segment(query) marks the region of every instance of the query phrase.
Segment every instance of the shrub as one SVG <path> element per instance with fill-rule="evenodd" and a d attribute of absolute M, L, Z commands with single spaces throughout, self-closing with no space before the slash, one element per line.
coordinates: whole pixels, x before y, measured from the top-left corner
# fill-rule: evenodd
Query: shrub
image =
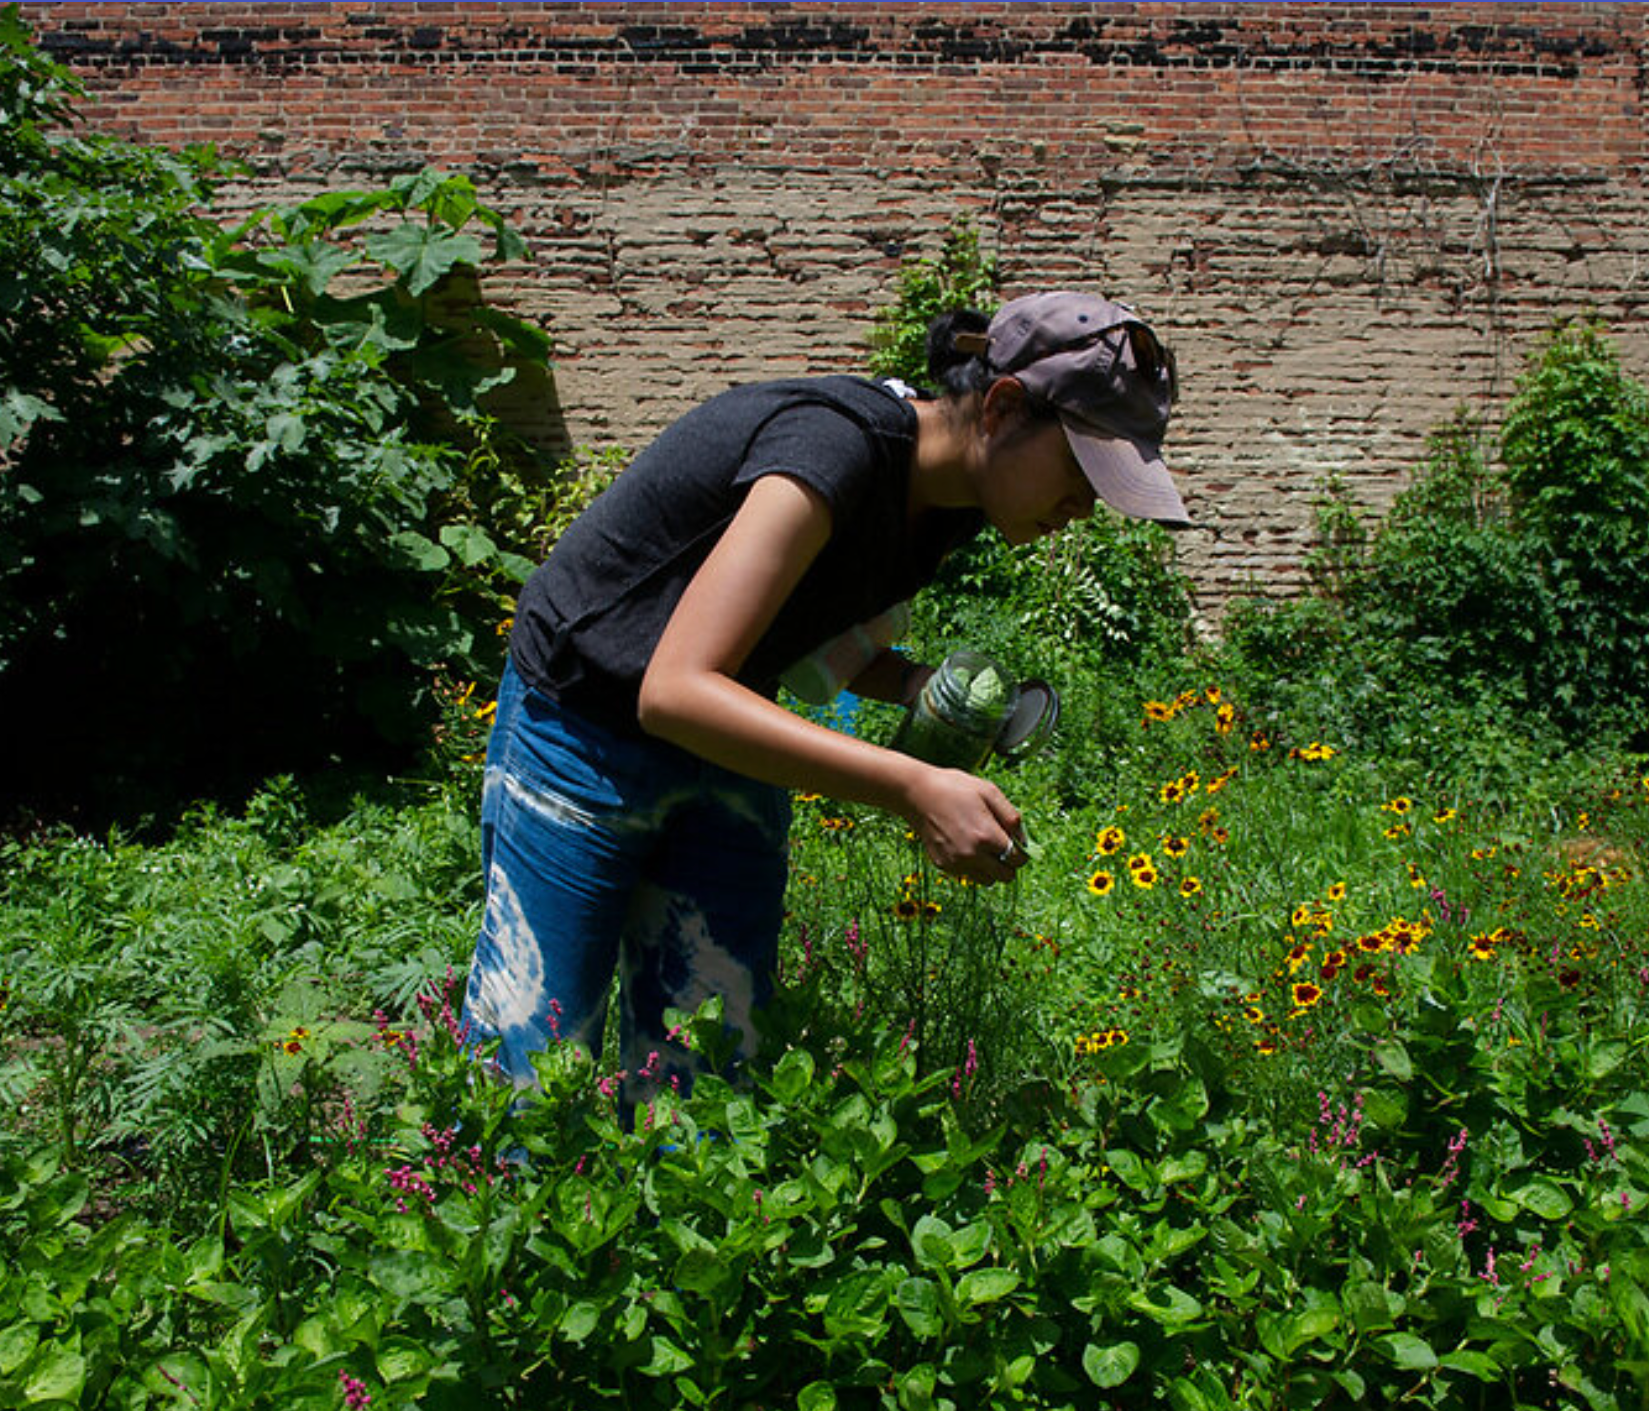
<path fill-rule="evenodd" d="M 456 327 L 443 298 L 485 259 L 517 259 L 524 247 L 463 179 L 426 170 L 371 192 L 332 192 L 224 230 L 206 214 L 227 167 L 207 152 L 168 153 L 69 130 L 78 89 L 66 72 L 32 51 L 14 9 L 0 19 L 4 135 L 0 145 L 0 446 L 0 728 L 35 745 L 9 788 L 39 809 L 126 795 L 127 804 L 253 785 L 270 773 L 357 753 L 395 759 L 432 716 L 427 683 L 441 663 L 470 675 L 496 670 L 499 607 L 530 565 L 476 520 L 504 463 L 484 451 L 494 435 L 476 400 L 511 375 L 510 362 L 544 363 L 547 336 L 482 304 Z"/>
<path fill-rule="evenodd" d="M 1517 536 L 1533 550 L 1541 569 L 1547 612 L 1534 681 L 1558 719 L 1579 731 L 1620 713 L 1641 717 L 1649 692 L 1649 511 L 1649 390 L 1622 370 L 1617 351 L 1599 324 L 1576 320 L 1554 329 L 1519 383 L 1503 428 L 1504 486 Z"/>
<path fill-rule="evenodd" d="M 997 261 L 981 250 L 977 228 L 965 217 L 951 224 L 936 255 L 910 257 L 902 264 L 893 300 L 876 314 L 871 337 L 870 369 L 877 375 L 897 377 L 916 386 L 925 382 L 927 329 L 934 318 L 947 311 L 970 307 L 988 315 L 997 307 Z"/>
<path fill-rule="evenodd" d="M 1275 710 L 1305 714 L 1346 742 L 1455 761 L 1509 730 L 1571 743 L 1639 730 L 1649 695 L 1649 544 L 1641 530 L 1649 514 L 1649 392 L 1622 371 L 1612 345 L 1594 323 L 1572 322 L 1554 328 L 1531 359 L 1506 412 L 1498 463 L 1484 428 L 1464 413 L 1432 434 L 1424 462 L 1385 520 L 1365 535 L 1348 528 L 1346 507 L 1331 497 L 1322 511 L 1314 594 L 1286 605 L 1241 604 L 1227 621 L 1226 641 Z"/>

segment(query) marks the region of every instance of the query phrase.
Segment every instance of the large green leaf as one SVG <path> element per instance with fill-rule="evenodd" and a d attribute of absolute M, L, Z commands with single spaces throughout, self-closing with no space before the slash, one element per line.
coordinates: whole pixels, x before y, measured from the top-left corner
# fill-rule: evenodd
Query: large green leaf
<path fill-rule="evenodd" d="M 936 1338 L 943 1332 L 944 1322 L 940 1309 L 940 1294 L 938 1286 L 932 1279 L 912 1277 L 901 1281 L 895 1295 L 895 1306 L 901 1317 L 914 1334 L 922 1338 Z"/>
<path fill-rule="evenodd" d="M 1438 1366 L 1439 1359 L 1431 1344 L 1419 1336 L 1409 1333 L 1400 1332 L 1387 1335 L 1377 1340 L 1378 1344 L 1398 1367 L 1407 1370 L 1431 1370 Z"/>
<path fill-rule="evenodd" d="M 77 1405 L 85 1385 L 87 1366 L 76 1334 L 71 1342 L 54 1341 L 41 1345 L 26 1370 L 22 1388 L 26 1404 L 59 1401 Z"/>
<path fill-rule="evenodd" d="M 405 222 L 392 231 L 369 238 L 365 244 L 367 254 L 394 270 L 406 282 L 409 292 L 416 296 L 425 293 L 457 266 L 472 267 L 482 262 L 481 246 L 474 236 L 453 233 L 415 222 Z"/>
<path fill-rule="evenodd" d="M 1095 1385 L 1108 1389 L 1122 1385 L 1136 1371 L 1141 1359 L 1141 1350 L 1130 1340 L 1104 1346 L 1089 1344 L 1084 1350 L 1082 1357 L 1083 1370 Z"/>
<path fill-rule="evenodd" d="M 989 1268 L 973 1270 L 962 1275 L 956 1285 L 956 1298 L 961 1305 L 968 1306 L 997 1301 L 1005 1297 L 1019 1287 L 1021 1281 L 1018 1273 L 1011 1269 Z"/>

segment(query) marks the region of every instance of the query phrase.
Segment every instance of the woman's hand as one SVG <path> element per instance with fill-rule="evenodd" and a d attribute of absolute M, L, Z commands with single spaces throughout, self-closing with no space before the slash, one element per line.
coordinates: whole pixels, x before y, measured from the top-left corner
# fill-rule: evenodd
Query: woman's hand
<path fill-rule="evenodd" d="M 995 784 L 961 770 L 928 768 L 918 773 L 909 790 L 910 807 L 906 814 L 932 862 L 943 871 L 985 885 L 1011 880 L 1028 859 L 1022 840 L 1022 815 Z"/>

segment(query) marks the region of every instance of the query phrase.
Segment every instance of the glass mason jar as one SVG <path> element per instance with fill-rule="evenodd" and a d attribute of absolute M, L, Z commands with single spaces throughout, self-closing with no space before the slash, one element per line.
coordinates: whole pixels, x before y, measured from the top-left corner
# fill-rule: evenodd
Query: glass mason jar
<path fill-rule="evenodd" d="M 961 648 L 948 655 L 923 686 L 892 739 L 891 747 L 938 766 L 974 771 L 983 764 L 1018 702 L 1019 690 L 1006 670 L 985 654 Z"/>

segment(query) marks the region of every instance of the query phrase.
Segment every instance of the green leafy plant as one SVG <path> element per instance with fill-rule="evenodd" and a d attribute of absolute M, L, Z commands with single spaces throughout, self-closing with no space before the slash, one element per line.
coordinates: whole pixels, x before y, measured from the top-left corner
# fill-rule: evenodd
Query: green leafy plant
<path fill-rule="evenodd" d="M 1553 628 L 1542 640 L 1536 686 L 1561 721 L 1582 726 L 1608 720 L 1614 711 L 1640 718 L 1649 690 L 1649 545 L 1641 530 L 1649 508 L 1649 389 L 1622 369 L 1618 352 L 1599 323 L 1577 320 L 1555 327 L 1531 361 L 1508 408 L 1502 438 L 1505 491 L 1517 535 L 1537 550 Z"/>
<path fill-rule="evenodd" d="M 1508 729 L 1575 740 L 1599 734 L 1640 732 L 1649 679 L 1639 647 L 1644 637 L 1644 543 L 1638 528 L 1649 508 L 1649 396 L 1622 368 L 1614 347 L 1595 323 L 1571 322 L 1555 327 L 1533 353 L 1505 415 L 1498 462 L 1491 455 L 1493 440 L 1478 420 L 1463 414 L 1434 432 L 1413 483 L 1372 531 L 1348 525 L 1343 505 L 1329 501 L 1323 520 L 1318 592 L 1291 604 L 1238 606 L 1225 634 L 1238 662 L 1251 661 L 1281 712 L 1309 711 L 1342 739 L 1362 741 L 1382 750 L 1409 749 L 1443 761 L 1462 752 L 1479 754 L 1490 767 Z"/>
<path fill-rule="evenodd" d="M 927 362 L 926 341 L 929 324 L 942 313 L 969 308 L 988 315 L 997 307 L 997 260 L 981 248 L 978 227 L 965 216 L 951 223 L 936 254 L 911 256 L 902 263 L 892 300 L 879 310 L 872 325 L 870 367 L 876 375 L 897 377 L 918 386 L 925 383 Z"/>
<path fill-rule="evenodd" d="M 499 609 L 532 562 L 500 537 L 509 501 L 522 499 L 520 466 L 484 451 L 497 441 L 481 400 L 523 365 L 544 366 L 548 336 L 477 300 L 472 270 L 486 260 L 519 260 L 524 246 L 464 177 L 429 171 L 397 178 L 381 191 L 333 192 L 223 228 L 209 217 L 215 186 L 228 170 L 208 153 L 141 148 L 68 128 L 78 90 L 66 72 L 33 52 L 14 7 L 4 15 L 7 121 L 0 152 L 0 426 L 9 468 L 0 483 L 0 723 L 37 740 L 39 766 L 6 781 L 34 807 L 141 805 L 147 795 L 254 787 L 266 773 L 324 763 L 342 748 L 404 758 L 431 715 L 426 681 L 439 664 L 473 676 L 496 672 Z M 43 711 L 39 684 L 50 681 L 57 698 Z"/>

